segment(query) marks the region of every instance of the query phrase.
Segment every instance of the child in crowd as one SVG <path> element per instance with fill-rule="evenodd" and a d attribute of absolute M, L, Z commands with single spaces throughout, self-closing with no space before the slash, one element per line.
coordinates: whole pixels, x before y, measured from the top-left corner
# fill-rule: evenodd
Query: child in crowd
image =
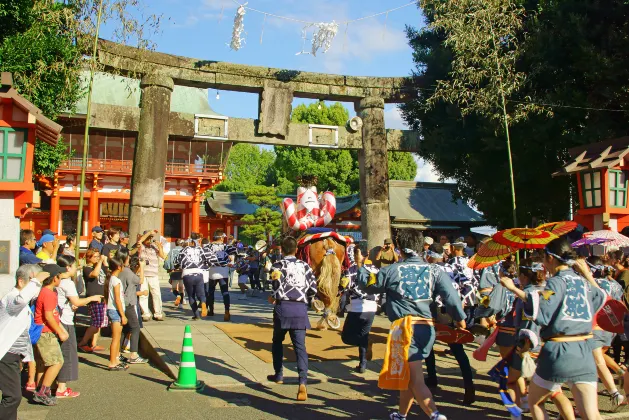
<path fill-rule="evenodd" d="M 85 257 L 86 265 L 83 269 L 83 279 L 85 283 L 87 297 L 98 295 L 105 295 L 105 291 L 104 287 L 106 276 L 104 269 L 106 263 L 107 257 L 101 254 L 99 250 L 95 248 L 90 248 L 87 252 Z M 97 302 L 92 302 L 88 304 L 88 313 L 91 319 L 91 322 L 78 346 L 83 351 L 89 353 L 96 351 L 101 351 L 105 349 L 97 345 L 98 339 L 100 335 L 100 329 L 108 326 L 108 321 L 105 303 Z"/>
<path fill-rule="evenodd" d="M 105 283 L 107 312 L 109 318 L 111 323 L 112 339 L 110 349 L 109 371 L 120 371 L 128 369 L 128 365 L 120 361 L 120 341 L 122 333 L 122 326 L 127 324 L 127 319 L 124 308 L 124 293 L 121 281 L 119 277 L 124 265 L 122 261 L 116 258 L 110 258 L 108 261 L 110 272 Z"/>
<path fill-rule="evenodd" d="M 64 361 L 59 341 L 64 342 L 69 338 L 69 334 L 61 325 L 59 312 L 57 308 L 58 302 L 58 297 L 55 289 L 61 284 L 61 276 L 67 276 L 67 270 L 55 264 L 47 264 L 42 269 L 51 276 L 42 282 L 42 288 L 36 302 L 34 318 L 35 323 L 43 326 L 42 332 L 35 349 L 35 357 L 37 364 L 37 371 L 42 373 L 40 390 L 34 394 L 33 401 L 48 406 L 56 406 L 56 398 L 52 397 L 50 388 L 57 377 Z"/>

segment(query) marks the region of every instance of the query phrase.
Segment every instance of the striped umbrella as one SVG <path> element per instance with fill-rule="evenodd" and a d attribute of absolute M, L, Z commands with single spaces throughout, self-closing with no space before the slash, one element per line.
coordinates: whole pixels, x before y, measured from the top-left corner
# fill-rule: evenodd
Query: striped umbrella
<path fill-rule="evenodd" d="M 550 242 L 558 237 L 558 236 L 550 232 L 532 228 L 512 228 L 510 229 L 502 230 L 493 235 L 492 239 L 496 242 L 501 244 L 510 246 L 517 249 L 532 249 L 543 248 Z"/>
<path fill-rule="evenodd" d="M 595 239 L 599 238 L 604 239 L 606 241 L 600 244 L 606 247 L 629 247 L 629 237 L 623 235 L 617 232 L 609 230 L 600 230 L 598 231 L 588 232 L 584 234 L 584 237 L 591 239 Z"/>
<path fill-rule="evenodd" d="M 500 244 L 489 238 L 488 240 L 483 242 L 479 248 L 478 252 L 472 257 L 468 263 L 468 267 L 477 270 L 490 266 L 502 260 L 518 250 L 508 245 Z"/>
<path fill-rule="evenodd" d="M 510 253 L 503 256 L 483 257 L 476 254 L 469 259 L 467 266 L 474 270 L 480 270 L 491 266 L 502 260 L 507 257 Z"/>
<path fill-rule="evenodd" d="M 576 229 L 578 225 L 575 221 L 561 221 L 559 222 L 553 222 L 540 225 L 535 229 L 537 229 L 550 232 L 557 236 L 561 236 L 570 232 Z"/>

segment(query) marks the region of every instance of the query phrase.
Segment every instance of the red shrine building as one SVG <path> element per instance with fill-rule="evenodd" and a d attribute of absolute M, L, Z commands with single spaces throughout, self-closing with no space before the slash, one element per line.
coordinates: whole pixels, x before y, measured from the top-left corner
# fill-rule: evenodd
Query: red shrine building
<path fill-rule="evenodd" d="M 561 170 L 553 175 L 576 175 L 579 206 L 574 217 L 575 221 L 591 230 L 609 229 L 620 232 L 629 226 L 629 210 L 627 203 L 629 164 L 629 137 L 619 138 L 577 147 L 569 150 L 570 160 Z"/>
<path fill-rule="evenodd" d="M 87 240 L 92 227 L 99 225 L 105 229 L 116 226 L 128 232 L 130 187 L 137 130 L 127 130 L 131 124 L 123 118 L 134 118 L 139 121 L 140 88 L 138 80 L 97 72 L 94 82 L 92 102 L 92 120 L 89 137 L 83 210 L 83 241 Z M 180 136 L 175 125 L 171 124 L 164 193 L 162 235 L 169 238 L 188 237 L 191 232 L 200 232 L 207 236 L 209 224 L 202 221 L 201 208 L 207 190 L 222 180 L 224 168 L 232 143 Z M 79 197 L 87 103 L 85 98 L 79 102 L 75 113 L 63 115 L 58 122 L 63 126 L 61 141 L 66 145 L 71 158 L 63 163 L 52 177 L 38 177 L 37 182 L 42 197 L 40 209 L 31 212 L 22 219 L 21 227 L 34 230 L 38 236 L 47 227 L 63 236 L 76 232 L 79 208 Z M 171 99 L 171 120 L 177 121 L 180 114 L 211 115 L 221 119 L 208 105 L 208 90 L 175 85 Z"/>
<path fill-rule="evenodd" d="M 52 146 L 56 145 L 62 127 L 44 116 L 40 110 L 20 95 L 12 86 L 12 74 L 2 73 L 0 79 L 0 297 L 15 284 L 14 274 L 19 265 L 18 254 L 21 220 L 26 218 L 40 206 L 40 195 L 32 181 L 33 161 L 36 138 Z"/>

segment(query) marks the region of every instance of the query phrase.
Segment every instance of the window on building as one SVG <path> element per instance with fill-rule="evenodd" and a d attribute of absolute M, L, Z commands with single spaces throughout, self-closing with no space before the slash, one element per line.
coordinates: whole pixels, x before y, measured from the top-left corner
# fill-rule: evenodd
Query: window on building
<path fill-rule="evenodd" d="M 614 207 L 625 208 L 627 204 L 627 184 L 628 180 L 626 171 L 616 170 L 611 170 L 608 172 L 609 182 L 609 200 L 610 206 Z"/>
<path fill-rule="evenodd" d="M 62 210 L 62 234 L 65 235 L 72 234 L 76 234 L 77 230 L 78 214 L 78 210 Z"/>
<path fill-rule="evenodd" d="M 26 150 L 26 132 L 22 130 L 0 127 L 0 180 L 6 182 L 18 182 L 23 181 L 24 175 L 24 166 Z"/>
<path fill-rule="evenodd" d="M 583 174 L 582 183 L 584 205 L 586 208 L 599 207 L 602 205 L 601 198 L 601 174 L 599 170 L 594 172 L 588 172 Z"/>

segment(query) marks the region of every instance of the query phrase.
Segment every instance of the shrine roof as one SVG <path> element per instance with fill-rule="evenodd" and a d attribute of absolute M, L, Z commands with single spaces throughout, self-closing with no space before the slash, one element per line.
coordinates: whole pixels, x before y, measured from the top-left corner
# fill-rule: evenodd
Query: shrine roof
<path fill-rule="evenodd" d="M 616 166 L 623 166 L 625 157 L 629 152 L 629 136 L 617 138 L 572 148 L 568 150 L 570 158 L 560 171 L 554 173 L 553 176 L 567 175 L 584 171 L 589 171 L 602 168 L 612 168 Z"/>
<path fill-rule="evenodd" d="M 131 107 L 139 107 L 141 94 L 140 81 L 136 79 L 100 72 L 96 72 L 94 80 L 92 101 L 96 104 L 111 105 Z M 175 85 L 171 97 L 170 110 L 174 112 L 193 114 L 218 115 L 210 106 L 208 100 L 208 91 L 204 89 Z M 76 114 L 87 114 L 87 94 L 78 101 L 76 108 Z M 89 72 L 82 72 L 82 83 L 86 91 L 89 78 Z"/>
<path fill-rule="evenodd" d="M 393 222 L 408 222 L 437 223 L 452 222 L 479 225 L 486 223 L 482 216 L 461 200 L 454 200 L 453 194 L 456 187 L 454 184 L 425 182 L 403 181 L 389 181 L 389 203 L 390 215 Z"/>
<path fill-rule="evenodd" d="M 479 226 L 486 223 L 481 214 L 477 212 L 461 200 L 453 200 L 454 184 L 439 183 L 396 181 L 390 181 L 389 196 L 389 206 L 391 219 L 394 224 L 433 223 L 443 224 L 458 223 L 469 225 Z M 230 215 L 241 215 L 253 213 L 257 207 L 248 202 L 244 193 L 213 192 L 212 197 L 208 197 L 205 202 L 205 212 L 202 216 L 215 214 Z M 337 197 L 337 216 L 360 205 L 359 194 L 349 196 Z M 296 196 L 287 196 L 294 200 Z"/>
<path fill-rule="evenodd" d="M 36 137 L 41 140 L 51 145 L 56 145 L 59 139 L 62 127 L 45 116 L 43 114 L 41 110 L 25 98 L 19 94 L 13 86 L 12 74 L 7 72 L 2 72 L 0 82 L 0 99 L 11 99 L 15 105 L 35 118 L 36 130 Z"/>

